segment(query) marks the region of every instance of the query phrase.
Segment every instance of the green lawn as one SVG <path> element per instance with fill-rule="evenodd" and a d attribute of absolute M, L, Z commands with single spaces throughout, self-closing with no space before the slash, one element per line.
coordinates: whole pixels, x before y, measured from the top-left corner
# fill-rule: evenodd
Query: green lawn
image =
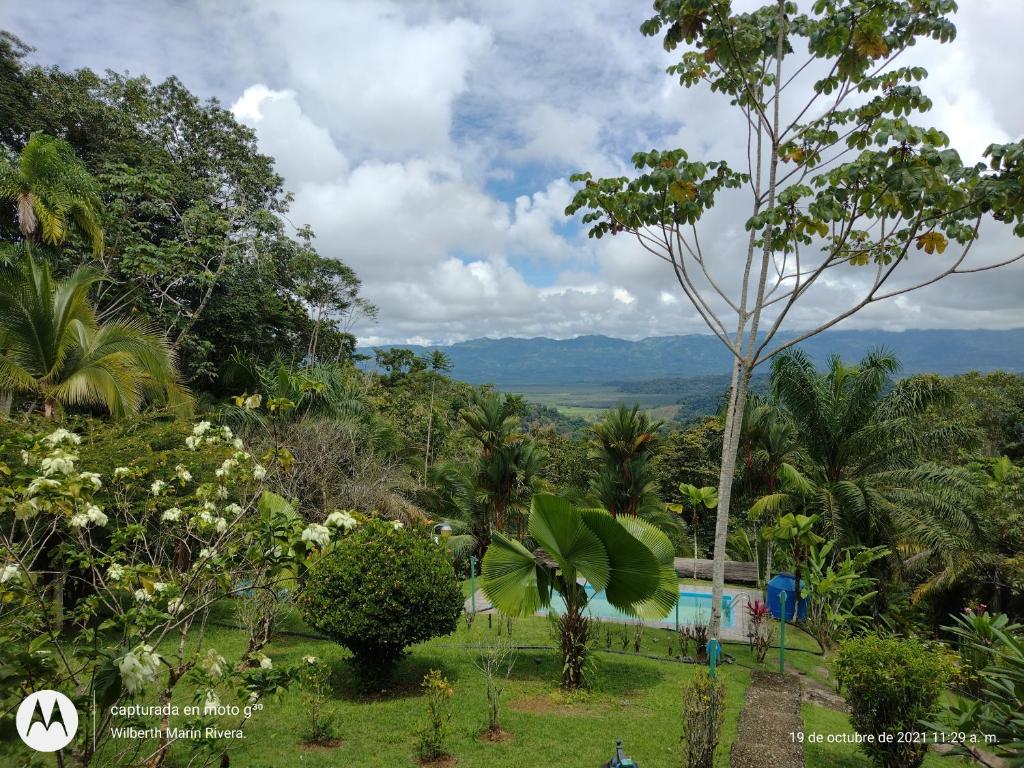
<path fill-rule="evenodd" d="M 417 646 L 400 667 L 389 693 L 368 698 L 360 695 L 345 662 L 346 652 L 329 642 L 282 634 L 267 651 L 276 663 L 292 663 L 311 653 L 330 661 L 334 669 L 334 704 L 343 743 L 334 749 L 308 750 L 301 745 L 305 721 L 301 696 L 295 691 L 254 717 L 244 739 L 231 750 L 231 766 L 270 768 L 288 765 L 319 766 L 358 765 L 402 768 L 415 766 L 415 730 L 424 718 L 425 704 L 417 685 L 429 669 L 441 669 L 455 687 L 455 712 L 450 746 L 460 766 L 523 768 L 539 764 L 587 768 L 599 766 L 613 754 L 615 737 L 623 738 L 628 753 L 642 765 L 675 765 L 678 760 L 680 684 L 693 670 L 692 666 L 627 655 L 599 653 L 592 691 L 569 700 L 557 692 L 558 660 L 554 650 L 522 651 L 506 691 L 504 726 L 515 738 L 503 743 L 482 742 L 476 737 L 485 721 L 486 702 L 482 678 L 473 663 L 473 646 L 495 639 L 497 627 L 488 630 L 486 616 L 481 615 L 470 630 L 463 623 L 453 636 Z M 733 664 L 721 672 L 727 686 L 728 708 L 718 766 L 726 767 L 750 670 Z M 545 618 L 516 620 L 512 636 L 519 645 L 548 645 L 553 641 Z M 243 638 L 238 631 L 213 627 L 209 643 L 223 652 L 240 650 Z M 654 655 L 667 654 L 667 634 L 649 631 L 642 653 Z M 183 749 L 174 754 L 173 766 L 185 766 L 189 754 Z"/>

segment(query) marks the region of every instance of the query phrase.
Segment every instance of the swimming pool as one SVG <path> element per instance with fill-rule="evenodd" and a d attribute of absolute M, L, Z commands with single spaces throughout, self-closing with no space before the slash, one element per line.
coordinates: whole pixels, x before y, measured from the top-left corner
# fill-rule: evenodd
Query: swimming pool
<path fill-rule="evenodd" d="M 678 618 L 680 625 L 706 623 L 711 617 L 711 593 L 688 591 L 684 591 L 681 587 L 678 608 Z M 596 592 L 588 583 L 585 587 L 590 597 L 585 613 L 592 618 L 628 622 L 636 622 L 636 618 L 623 613 L 609 603 L 602 592 Z M 734 620 L 733 596 L 723 595 L 721 627 L 732 628 Z M 644 618 L 644 623 L 650 626 L 675 627 L 676 618 L 674 611 L 664 618 L 656 620 Z M 557 612 L 564 610 L 564 602 L 559 594 L 552 599 L 552 608 Z"/>

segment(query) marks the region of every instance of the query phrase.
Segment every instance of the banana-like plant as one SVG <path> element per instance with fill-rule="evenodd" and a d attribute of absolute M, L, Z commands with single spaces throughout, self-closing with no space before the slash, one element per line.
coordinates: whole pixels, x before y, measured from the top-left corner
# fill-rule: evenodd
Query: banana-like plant
<path fill-rule="evenodd" d="M 495 531 L 482 564 L 482 589 L 495 608 L 510 616 L 523 616 L 551 606 L 554 594 L 561 596 L 565 608 L 558 618 L 563 663 L 562 687 L 573 690 L 583 684 L 591 622 L 585 612 L 592 592 L 603 592 L 609 603 L 629 616 L 666 617 L 678 601 L 678 582 L 673 567 L 673 546 L 665 534 L 642 519 L 626 516 L 614 518 L 604 509 L 578 509 L 568 499 L 539 493 L 532 498 L 527 540 L 524 544 Z"/>

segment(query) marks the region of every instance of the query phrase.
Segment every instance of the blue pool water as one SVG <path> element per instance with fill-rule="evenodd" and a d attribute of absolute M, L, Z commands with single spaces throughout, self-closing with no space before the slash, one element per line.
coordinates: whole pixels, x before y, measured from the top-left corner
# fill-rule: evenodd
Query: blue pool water
<path fill-rule="evenodd" d="M 679 597 L 678 614 L 680 625 L 705 623 L 709 620 L 711 612 L 711 593 L 685 591 L 681 589 Z M 596 592 L 589 584 L 585 586 L 590 598 L 585 612 L 592 618 L 629 622 L 635 622 L 636 618 L 623 613 L 609 603 L 602 592 Z M 733 628 L 733 597 L 726 595 L 722 599 L 722 628 Z M 644 623 L 650 626 L 674 627 L 676 619 L 674 611 L 661 620 L 643 619 Z M 552 600 L 552 609 L 559 613 L 564 609 L 564 601 L 557 593 Z"/>

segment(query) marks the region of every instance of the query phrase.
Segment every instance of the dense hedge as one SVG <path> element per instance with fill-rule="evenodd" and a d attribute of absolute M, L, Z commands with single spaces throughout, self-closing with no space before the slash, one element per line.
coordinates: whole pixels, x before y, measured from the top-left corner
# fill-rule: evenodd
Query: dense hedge
<path fill-rule="evenodd" d="M 851 710 L 850 719 L 856 731 L 867 739 L 861 746 L 876 766 L 883 768 L 915 768 L 921 765 L 927 750 L 927 743 L 915 736 L 925 730 L 921 723 L 934 709 L 952 672 L 949 663 L 942 654 L 918 641 L 870 635 L 845 641 L 840 647 L 833 664 L 839 687 Z"/>
<path fill-rule="evenodd" d="M 373 676 L 386 676 L 407 646 L 455 631 L 463 605 L 463 595 L 447 550 L 435 542 L 427 529 L 399 528 L 387 521 L 371 520 L 344 539 L 338 541 L 334 549 L 311 568 L 301 599 L 301 607 L 308 623 L 351 651 L 361 672 Z"/>

